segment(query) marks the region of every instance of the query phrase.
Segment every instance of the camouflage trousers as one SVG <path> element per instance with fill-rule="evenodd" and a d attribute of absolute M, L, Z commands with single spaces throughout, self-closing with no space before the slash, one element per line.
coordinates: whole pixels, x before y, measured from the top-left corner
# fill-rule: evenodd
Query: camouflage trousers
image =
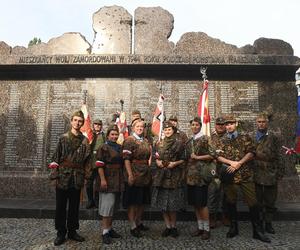
<path fill-rule="evenodd" d="M 256 194 L 257 200 L 263 212 L 264 220 L 264 221 L 268 223 L 272 222 L 273 216 L 277 209 L 275 206 L 275 204 L 277 197 L 277 183 L 276 185 L 264 186 L 266 185 L 255 184 L 256 190 Z"/>
<path fill-rule="evenodd" d="M 257 201 L 256 197 L 255 186 L 254 182 L 239 182 L 241 183 L 236 183 L 224 184 L 224 190 L 228 204 L 236 204 L 238 195 L 238 192 L 241 191 L 243 199 L 246 203 L 247 203 L 248 207 L 252 207 L 256 205 L 257 205 Z"/>

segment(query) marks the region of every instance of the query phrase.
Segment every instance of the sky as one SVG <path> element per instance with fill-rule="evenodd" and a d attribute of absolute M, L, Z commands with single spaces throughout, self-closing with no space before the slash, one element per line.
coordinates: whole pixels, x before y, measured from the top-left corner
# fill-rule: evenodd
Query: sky
<path fill-rule="evenodd" d="M 35 37 L 41 38 L 42 42 L 47 42 L 52 38 L 60 36 L 66 32 L 80 32 L 92 44 L 94 33 L 92 26 L 92 15 L 102 7 L 116 5 L 124 7 L 133 17 L 134 11 L 137 7 L 155 7 L 159 6 L 169 11 L 174 17 L 174 29 L 169 40 L 176 43 L 185 32 L 204 32 L 213 38 L 217 38 L 227 43 L 241 47 L 248 44 L 252 45 L 255 40 L 261 37 L 280 39 L 289 43 L 294 48 L 294 55 L 300 57 L 300 34 L 299 30 L 300 0 L 254 0 L 250 1 L 242 0 L 147 0 L 125 0 L 121 1 L 107 0 L 6 0 L 1 2 L 0 17 L 0 40 L 13 47 L 18 45 L 27 47 L 29 41 Z"/>

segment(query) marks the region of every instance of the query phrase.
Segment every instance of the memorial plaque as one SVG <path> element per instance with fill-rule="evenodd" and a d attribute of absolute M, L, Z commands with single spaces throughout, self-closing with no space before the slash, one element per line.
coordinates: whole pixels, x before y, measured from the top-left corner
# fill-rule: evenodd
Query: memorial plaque
<path fill-rule="evenodd" d="M 180 129 L 190 135 L 189 120 L 197 115 L 197 107 L 203 83 L 199 70 L 201 66 L 206 66 L 209 80 L 208 92 L 212 131 L 214 127 L 214 119 L 219 115 L 233 113 L 239 120 L 241 130 L 252 131 L 255 127 L 255 116 L 265 110 L 270 116 L 270 128 L 280 136 L 282 145 L 294 147 L 297 118 L 297 93 L 294 83 L 294 73 L 300 65 L 300 58 L 293 56 L 293 48 L 286 42 L 276 39 L 259 38 L 251 45 L 247 45 L 240 48 L 209 36 L 201 31 L 184 33 L 176 45 L 169 41 L 174 22 L 172 14 L 160 7 L 138 8 L 135 12 L 134 24 L 132 17 L 124 8 L 118 6 L 102 7 L 93 17 L 94 40 L 92 46 L 80 33 L 68 32 L 47 42 L 27 48 L 19 46 L 12 48 L 4 42 L 0 42 L 0 83 L 1 90 L 0 107 L 0 198 L 55 198 L 48 183 L 48 171 L 47 166 L 56 147 L 59 136 L 69 130 L 71 114 L 81 108 L 86 92 L 86 104 L 92 120 L 98 118 L 103 120 L 105 130 L 111 122 L 113 114 L 121 111 L 120 100 L 123 100 L 128 124 L 133 110 L 138 109 L 147 122 L 151 122 L 160 93 L 165 96 L 164 107 L 167 118 L 173 115 L 177 116 Z M 287 177 L 279 188 L 279 196 L 281 200 L 292 201 L 300 201 L 299 179 L 292 158 L 281 154 L 286 168 Z"/>

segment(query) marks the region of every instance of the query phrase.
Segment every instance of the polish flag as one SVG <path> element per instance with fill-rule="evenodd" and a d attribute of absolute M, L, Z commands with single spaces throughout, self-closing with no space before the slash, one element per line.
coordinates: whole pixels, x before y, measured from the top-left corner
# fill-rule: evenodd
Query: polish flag
<path fill-rule="evenodd" d="M 83 112 L 85 120 L 84 124 L 80 129 L 84 136 L 88 138 L 89 143 L 91 143 L 93 139 L 93 132 L 91 126 L 91 119 L 89 114 L 87 108 L 86 104 L 83 104 L 81 108 L 82 113 Z"/>
<path fill-rule="evenodd" d="M 201 119 L 202 125 L 201 132 L 205 135 L 210 136 L 210 118 L 208 104 L 208 80 L 204 80 L 203 85 L 203 89 L 201 94 L 200 97 L 198 105 L 198 115 Z"/>
<path fill-rule="evenodd" d="M 119 132 L 119 136 L 117 142 L 118 144 L 122 145 L 124 141 L 129 135 L 129 133 L 126 121 L 126 113 L 123 111 L 121 111 L 119 115 L 119 116 L 116 121 L 116 125 L 118 126 Z"/>
<path fill-rule="evenodd" d="M 154 116 L 153 117 L 151 130 L 154 135 L 158 136 L 158 141 L 162 140 L 161 139 L 163 127 L 164 118 L 164 96 L 161 94 L 160 94 L 158 102 L 156 108 L 154 112 Z"/>

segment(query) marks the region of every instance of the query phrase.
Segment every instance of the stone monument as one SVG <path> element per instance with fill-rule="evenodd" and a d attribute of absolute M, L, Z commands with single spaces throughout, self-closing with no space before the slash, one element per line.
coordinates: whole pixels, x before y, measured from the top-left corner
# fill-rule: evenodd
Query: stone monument
<path fill-rule="evenodd" d="M 202 32 L 191 32 L 183 34 L 176 44 L 168 40 L 173 28 L 174 18 L 168 11 L 159 7 L 135 9 L 134 18 L 123 8 L 118 6 L 100 8 L 93 16 L 94 41 L 90 43 L 80 33 L 66 33 L 47 42 L 25 48 L 19 46 L 12 48 L 4 42 L 0 42 L 0 84 L 1 88 L 0 111 L 0 198 L 54 199 L 54 193 L 47 180 L 48 173 L 47 166 L 59 136 L 68 128 L 70 115 L 75 110 L 81 108 L 81 99 L 84 92 L 88 92 L 87 105 L 92 118 L 102 118 L 106 125 L 110 122 L 112 114 L 120 109 L 119 99 L 125 100 L 124 109 L 128 115 L 135 109 L 139 109 L 146 120 L 151 120 L 160 91 L 160 85 L 165 98 L 166 116 L 177 115 L 182 130 L 188 131 L 188 122 L 196 113 L 196 108 L 202 86 L 200 67 L 206 66 L 209 82 L 209 107 L 212 118 L 225 113 L 234 113 L 241 122 L 244 130 L 253 130 L 255 117 L 260 111 L 267 111 L 271 116 L 271 128 L 280 135 L 283 145 L 294 146 L 297 115 L 297 93 L 294 81 L 295 72 L 300 64 L 300 59 L 293 55 L 293 49 L 287 42 L 277 39 L 259 38 L 252 45 L 248 44 L 240 48 L 209 36 Z M 299 178 L 295 170 L 293 158 L 282 155 L 288 173 L 280 185 L 279 200 L 288 202 L 300 201 Z"/>

